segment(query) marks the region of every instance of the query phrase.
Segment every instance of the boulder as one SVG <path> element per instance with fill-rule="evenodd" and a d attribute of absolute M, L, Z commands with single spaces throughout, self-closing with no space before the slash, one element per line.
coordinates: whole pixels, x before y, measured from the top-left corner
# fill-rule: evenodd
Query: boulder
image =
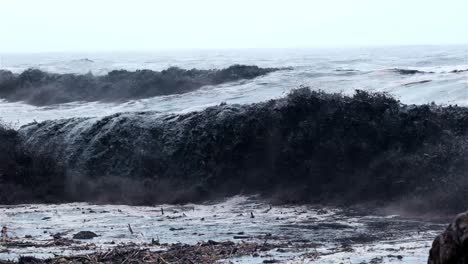
<path fill-rule="evenodd" d="M 436 237 L 430 250 L 428 264 L 468 264 L 468 212 L 457 215 L 456 217 L 443 233 Z"/>
<path fill-rule="evenodd" d="M 93 232 L 89 231 L 81 231 L 73 235 L 73 239 L 94 239 L 92 238 L 99 236 Z"/>

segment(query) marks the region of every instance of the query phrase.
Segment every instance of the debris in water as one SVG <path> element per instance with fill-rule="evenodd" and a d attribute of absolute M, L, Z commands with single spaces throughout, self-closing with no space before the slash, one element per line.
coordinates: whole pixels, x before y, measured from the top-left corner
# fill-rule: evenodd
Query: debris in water
<path fill-rule="evenodd" d="M 2 241 L 5 242 L 6 242 L 6 241 L 8 238 L 8 233 L 7 235 L 8 230 L 6 226 L 3 226 L 1 231 Z"/>

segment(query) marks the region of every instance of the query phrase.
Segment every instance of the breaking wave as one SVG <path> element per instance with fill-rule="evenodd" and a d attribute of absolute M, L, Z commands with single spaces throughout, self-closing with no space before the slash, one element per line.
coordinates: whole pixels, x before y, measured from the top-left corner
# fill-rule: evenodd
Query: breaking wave
<path fill-rule="evenodd" d="M 439 69 L 433 69 L 429 67 L 424 68 L 424 70 L 420 69 L 412 69 L 394 68 L 389 70 L 389 71 L 397 73 L 403 75 L 428 74 L 441 73 L 461 73 L 468 72 L 468 69 L 460 68 L 454 68 L 454 66 L 450 66 L 446 67 L 443 67 Z"/>
<path fill-rule="evenodd" d="M 435 73 L 431 71 L 428 72 L 420 70 L 412 69 L 407 69 L 395 68 L 390 70 L 390 71 L 403 75 L 407 75 L 422 74 Z"/>
<path fill-rule="evenodd" d="M 29 104 L 42 106 L 47 105 L 81 101 L 101 101 L 112 102 L 166 95 L 186 93 L 207 85 L 215 85 L 223 83 L 247 79 L 252 79 L 280 69 L 276 68 L 260 68 L 256 66 L 234 65 L 221 70 L 200 70 L 194 69 L 188 70 L 172 67 L 162 71 L 142 70 L 135 71 L 119 70 L 114 70 L 103 76 L 96 76 L 90 73 L 85 75 L 48 73 L 37 69 L 29 69 L 19 74 L 15 74 L 9 71 L 0 70 L 0 97 L 9 101 L 23 101 Z"/>
<path fill-rule="evenodd" d="M 49 200 L 141 204 L 164 202 L 175 203 L 211 199 L 239 194 L 259 194 L 282 203 L 297 202 L 345 203 L 378 202 L 382 204 L 398 203 L 419 211 L 457 212 L 465 209 L 462 201 L 466 199 L 468 183 L 466 178 L 468 146 L 466 136 L 468 129 L 468 108 L 431 105 L 405 105 L 384 94 L 374 94 L 358 91 L 351 97 L 340 94 L 328 94 L 303 88 L 294 91 L 284 98 L 247 105 L 233 105 L 223 104 L 187 114 L 162 116 L 155 112 L 121 113 L 100 119 L 80 118 L 47 121 L 23 126 L 16 134 L 20 139 L 15 148 L 25 149 L 37 156 L 49 157 L 60 165 L 55 170 L 53 165 L 41 170 L 42 163 L 26 163 L 20 166 L 10 161 L 9 174 L 2 173 L 2 181 L 31 195 L 30 200 L 43 201 L 46 193 Z M 31 182 L 15 176 L 15 165 L 26 175 L 33 169 L 41 171 Z M 14 200 L 10 194 L 8 202 L 24 202 L 24 196 Z"/>

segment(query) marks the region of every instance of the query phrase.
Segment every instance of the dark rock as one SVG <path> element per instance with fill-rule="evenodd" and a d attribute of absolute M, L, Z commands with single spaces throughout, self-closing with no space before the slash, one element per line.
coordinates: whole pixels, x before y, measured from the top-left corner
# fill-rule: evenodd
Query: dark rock
<path fill-rule="evenodd" d="M 401 255 L 393 255 L 391 254 L 386 256 L 389 258 L 395 258 L 399 260 L 402 260 L 403 258 L 403 256 Z"/>
<path fill-rule="evenodd" d="M 384 260 L 383 257 L 376 257 L 372 259 L 369 261 L 369 264 L 378 264 L 383 263 Z"/>
<path fill-rule="evenodd" d="M 205 243 L 208 245 L 215 245 L 219 244 L 219 242 L 211 240 L 209 240 Z"/>
<path fill-rule="evenodd" d="M 61 239 L 64 234 L 65 233 L 62 233 L 58 232 L 60 233 L 51 234 L 51 236 L 55 239 Z"/>
<path fill-rule="evenodd" d="M 251 237 L 252 236 L 241 235 L 237 235 L 232 237 L 234 238 L 232 239 L 250 239 Z"/>
<path fill-rule="evenodd" d="M 92 239 L 96 237 L 98 237 L 98 235 L 93 232 L 89 231 L 81 231 L 73 235 L 73 239 Z"/>
<path fill-rule="evenodd" d="M 468 264 L 468 212 L 457 215 L 453 221 L 442 234 L 436 237 L 429 252 L 428 264 Z"/>
<path fill-rule="evenodd" d="M 20 264 L 43 264 L 44 262 L 40 259 L 34 258 L 36 257 L 27 256 L 23 256 L 19 258 L 17 263 Z"/>

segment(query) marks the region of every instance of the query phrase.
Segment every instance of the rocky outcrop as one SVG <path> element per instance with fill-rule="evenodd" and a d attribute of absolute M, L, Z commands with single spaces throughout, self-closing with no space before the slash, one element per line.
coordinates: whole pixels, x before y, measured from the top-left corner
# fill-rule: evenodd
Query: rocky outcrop
<path fill-rule="evenodd" d="M 432 245 L 429 256 L 428 264 L 468 264 L 468 212 L 465 212 L 458 215 L 448 227 L 441 235 L 437 236 Z"/>
<path fill-rule="evenodd" d="M 133 72 L 122 70 L 114 70 L 103 76 L 66 74 L 59 74 L 47 73 L 37 69 L 29 69 L 18 75 L 7 71 L 0 71 L 0 98 L 12 101 L 22 101 L 35 105 L 47 105 L 77 101 L 106 101 L 110 102 L 144 98 L 165 95 L 186 93 L 207 85 L 213 85 L 245 79 L 252 79 L 280 69 L 274 68 L 260 68 L 256 66 L 234 65 L 225 69 L 219 70 L 200 70 L 194 69 L 188 70 L 172 67 L 162 71 L 140 70 Z"/>

